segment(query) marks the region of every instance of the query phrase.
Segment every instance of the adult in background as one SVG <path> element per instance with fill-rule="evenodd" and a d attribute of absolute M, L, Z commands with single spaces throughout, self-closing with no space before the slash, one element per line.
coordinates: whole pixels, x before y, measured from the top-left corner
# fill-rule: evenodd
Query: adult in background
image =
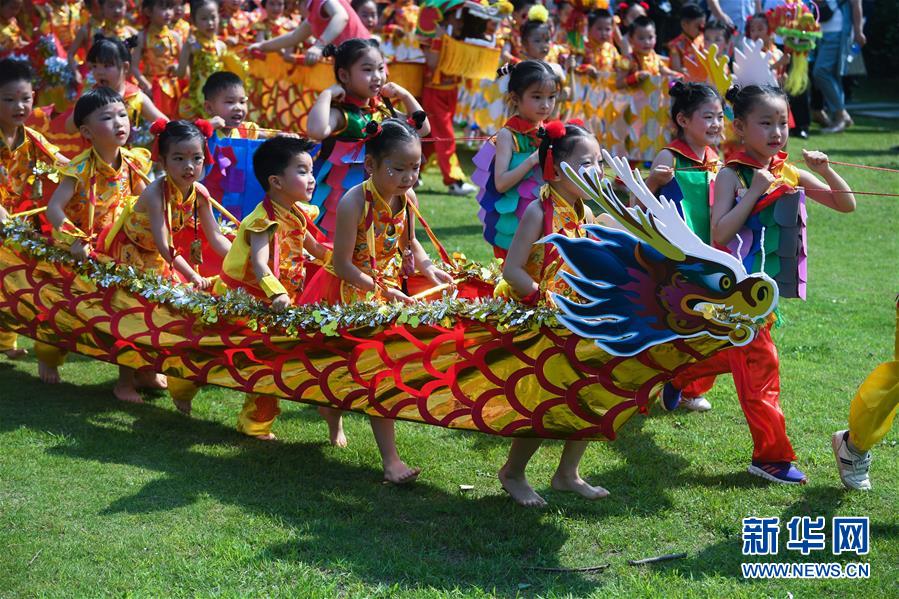
<path fill-rule="evenodd" d="M 817 45 L 816 56 L 812 74 L 816 87 L 823 95 L 827 112 L 821 120 L 830 124 L 822 129 L 822 133 L 839 133 L 854 124 L 845 107 L 845 97 L 842 82 L 846 59 L 853 41 L 861 47 L 867 42 L 863 30 L 863 9 L 861 0 L 817 0 L 820 16 L 822 36 Z"/>

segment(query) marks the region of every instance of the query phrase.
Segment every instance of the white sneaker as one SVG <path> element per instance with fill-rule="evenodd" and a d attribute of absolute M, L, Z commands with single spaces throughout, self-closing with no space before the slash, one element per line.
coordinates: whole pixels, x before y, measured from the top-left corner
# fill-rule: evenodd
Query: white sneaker
<path fill-rule="evenodd" d="M 859 490 L 867 490 L 871 489 L 869 474 L 870 463 L 872 458 L 870 452 L 859 454 L 850 448 L 848 442 L 848 429 L 835 432 L 832 436 L 832 447 L 842 482 L 847 488 Z"/>
<path fill-rule="evenodd" d="M 710 402 L 703 396 L 691 398 L 682 398 L 679 408 L 691 411 L 700 412 L 708 411 L 712 409 Z"/>
<path fill-rule="evenodd" d="M 458 182 L 458 181 L 448 186 L 448 194 L 455 196 L 468 196 L 477 192 L 478 188 L 466 182 Z"/>

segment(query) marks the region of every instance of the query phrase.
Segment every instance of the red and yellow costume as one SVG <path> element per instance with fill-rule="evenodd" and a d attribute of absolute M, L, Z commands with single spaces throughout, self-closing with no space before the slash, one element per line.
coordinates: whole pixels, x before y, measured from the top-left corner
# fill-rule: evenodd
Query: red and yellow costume
<path fill-rule="evenodd" d="M 194 45 L 190 61 L 190 78 L 187 92 L 181 99 L 179 112 L 182 118 L 191 119 L 200 117 L 204 115 L 204 99 L 202 88 L 207 78 L 215 72 L 225 69 L 225 48 L 216 35 L 210 37 L 194 32 L 193 40 L 186 42 Z"/>
<path fill-rule="evenodd" d="M 252 29 L 255 34 L 261 32 L 266 40 L 274 38 L 293 30 L 297 26 L 296 22 L 284 15 L 271 19 L 263 14 L 259 19 L 254 22 Z"/>
<path fill-rule="evenodd" d="M 453 118 L 456 111 L 458 99 L 458 87 L 462 79 L 457 76 L 448 76 L 425 65 L 424 74 L 424 83 L 421 99 L 422 108 L 428 114 L 431 131 L 430 136 L 437 140 L 423 144 L 423 151 L 426 158 L 430 160 L 434 155 L 441 171 L 444 184 L 449 185 L 466 179 L 456 154 L 456 145 Z M 440 54 L 444 40 L 436 39 L 430 42 L 430 51 Z"/>
<path fill-rule="evenodd" d="M 585 71 L 584 67 L 592 66 L 596 71 L 603 72 L 609 72 L 614 71 L 621 57 L 615 45 L 611 42 L 603 42 L 599 43 L 589 40 L 585 46 L 583 60 L 578 71 Z"/>
<path fill-rule="evenodd" d="M 627 75 L 625 81 L 628 86 L 636 86 L 640 84 L 636 76 L 637 72 L 644 71 L 656 76 L 661 75 L 661 70 L 663 66 L 667 66 L 667 59 L 660 56 L 653 50 L 645 54 L 638 54 L 634 53 L 625 57 L 621 57 L 616 65 L 616 70 Z"/>
<path fill-rule="evenodd" d="M 105 37 L 115 38 L 120 40 L 124 40 L 137 34 L 137 30 L 125 19 L 112 23 L 105 20 L 97 20 L 92 18 L 88 23 L 88 34 L 87 44 L 92 45 L 94 37 L 98 34 L 102 34 Z"/>
<path fill-rule="evenodd" d="M 230 249 L 224 260 L 220 279 L 216 286 L 216 293 L 222 293 L 229 288 L 242 288 L 257 297 L 265 298 L 284 291 L 295 304 L 303 290 L 306 277 L 306 261 L 303 246 L 307 231 L 314 228 L 310 220 L 317 215 L 316 207 L 299 204 L 286 208 L 272 201 L 266 196 L 256 208 L 243 219 Z M 264 436 L 270 433 L 273 422 L 280 412 L 278 399 L 273 396 L 254 393 L 248 393 L 238 419 L 237 429 L 250 436 Z M 255 233 L 264 233 L 270 238 L 269 260 L 268 265 L 280 287 L 273 290 L 257 279 L 252 267 L 251 235 Z"/>
<path fill-rule="evenodd" d="M 69 48 L 83 23 L 84 16 L 86 12 L 81 1 L 63 1 L 61 2 L 46 2 L 39 4 L 35 3 L 35 9 L 40 19 L 38 30 L 43 35 L 52 34 L 56 36 L 64 48 Z"/>
<path fill-rule="evenodd" d="M 224 5 L 220 9 L 221 24 L 220 29 L 222 39 L 230 46 L 235 47 L 241 47 L 254 42 L 254 26 L 257 16 L 253 13 L 241 10 L 237 10 L 229 14 L 225 10 Z"/>
<path fill-rule="evenodd" d="M 154 105 L 164 114 L 174 118 L 177 114 L 182 94 L 179 80 L 175 75 L 175 68 L 179 59 L 183 39 L 167 25 L 160 28 L 150 26 L 146 31 L 142 57 L 143 65 L 143 73 L 152 84 L 152 98 Z"/>
<path fill-rule="evenodd" d="M 10 53 L 13 53 L 25 46 L 29 41 L 23 36 L 21 28 L 16 18 L 13 17 L 7 21 L 0 23 L 0 56 L 4 56 Z"/>
<path fill-rule="evenodd" d="M 702 53 L 704 52 L 704 38 L 702 34 L 691 40 L 690 38 L 682 33 L 668 43 L 669 55 L 672 57 L 676 55 L 680 58 L 680 62 L 685 81 L 694 82 L 706 82 L 708 79 L 708 74 L 703 65 Z"/>

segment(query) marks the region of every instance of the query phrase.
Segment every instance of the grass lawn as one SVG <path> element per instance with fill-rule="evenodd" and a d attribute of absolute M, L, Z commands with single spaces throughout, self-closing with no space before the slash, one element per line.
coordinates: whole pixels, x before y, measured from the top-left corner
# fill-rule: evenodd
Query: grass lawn
<path fill-rule="evenodd" d="M 0 596 L 190 595 L 331 597 L 336 596 L 444 597 L 457 596 L 742 596 L 899 597 L 899 429 L 874 449 L 872 493 L 848 493 L 839 483 L 830 446 L 830 433 L 845 427 L 849 402 L 868 371 L 892 355 L 899 244 L 899 199 L 860 195 L 858 212 L 844 216 L 810 205 L 810 300 L 782 302 L 787 325 L 776 330 L 788 431 L 810 483 L 802 488 L 767 484 L 746 473 L 752 444 L 729 377 L 722 380 L 708 396 L 715 408 L 707 414 L 664 414 L 657 408 L 625 425 L 617 441 L 590 446 L 581 473 L 613 494 L 593 504 L 552 491 L 548 484 L 561 447 L 550 442 L 535 456 L 529 476 L 551 505 L 543 511 L 519 509 L 501 490 L 495 476 L 509 446 L 503 439 L 405 423 L 397 424 L 400 454 L 425 470 L 418 484 L 402 489 L 381 484 L 378 454 L 365 417 L 347 416 L 350 446 L 342 451 L 326 445 L 326 427 L 310 407 L 285 402 L 275 430 L 281 441 L 267 444 L 238 435 L 233 426 L 242 399 L 236 392 L 209 388 L 195 400 L 193 419 L 182 418 L 164 395 L 138 407 L 113 400 L 114 367 L 73 356 L 62 370 L 66 384 L 50 387 L 37 383 L 34 359 L 0 365 Z M 853 561 L 829 555 L 831 516 L 870 516 L 871 554 L 869 580 L 745 581 L 740 573 L 742 517 L 779 516 L 784 524 L 793 515 L 827 516 L 829 549 L 806 557 L 782 549 L 774 561 Z M 795 157 L 803 145 L 827 151 L 834 160 L 899 168 L 899 122 L 862 120 L 847 133 L 789 145 Z M 487 259 L 473 200 L 442 196 L 438 178 L 431 172 L 425 178 L 423 210 L 447 246 L 478 259 Z M 899 175 L 844 167 L 841 171 L 856 190 L 899 192 Z M 649 566 L 629 566 L 627 560 L 686 551 L 687 558 Z M 610 564 L 599 573 L 551 572 L 537 568 L 574 568 Z M 460 484 L 475 486 L 461 494 Z"/>

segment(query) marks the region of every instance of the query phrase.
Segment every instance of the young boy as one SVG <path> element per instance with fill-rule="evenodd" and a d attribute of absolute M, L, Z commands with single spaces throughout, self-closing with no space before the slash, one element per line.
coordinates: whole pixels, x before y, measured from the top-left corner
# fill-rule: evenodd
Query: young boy
<path fill-rule="evenodd" d="M 668 43 L 671 68 L 683 74 L 685 81 L 700 82 L 706 82 L 708 76 L 702 64 L 701 55 L 704 50 L 704 40 L 703 33 L 706 22 L 705 12 L 696 4 L 688 3 L 681 8 L 680 17 L 681 34 Z"/>
<path fill-rule="evenodd" d="M 59 171 L 62 175 L 59 185 L 49 201 L 47 216 L 54 229 L 53 236 L 57 243 L 67 248 L 77 259 L 85 259 L 92 253 L 92 246 L 100 232 L 114 221 L 116 209 L 125 198 L 139 195 L 146 186 L 148 174 L 152 165 L 149 151 L 141 148 L 130 149 L 126 147 L 131 128 L 125 103 L 121 95 L 108 87 L 97 87 L 85 93 L 76 103 L 73 115 L 75 125 L 91 147 L 80 154 Z M 64 360 L 64 353 L 54 347 L 37 342 L 35 346 L 41 379 L 49 384 L 59 382 L 58 368 Z M 138 403 L 142 401 L 136 391 L 117 384 L 113 392 L 119 400 Z"/>
<path fill-rule="evenodd" d="M 257 139 L 266 137 L 261 133 L 257 124 L 244 121 L 248 112 L 248 98 L 243 82 L 239 76 L 229 71 L 218 71 L 208 77 L 202 88 L 204 99 L 204 109 L 209 117 L 209 121 L 217 131 L 220 138 L 247 139 Z"/>
<path fill-rule="evenodd" d="M 38 207 L 38 201 L 42 195 L 43 174 L 59 165 L 65 164 L 69 161 L 38 132 L 23 125 L 33 109 L 33 73 L 27 61 L 5 58 L 0 61 L 0 155 L 0 222 L 4 221 L 13 214 Z M 10 359 L 18 359 L 27 354 L 25 350 L 17 348 L 17 334 L 0 330 L 0 352 Z"/>
<path fill-rule="evenodd" d="M 706 22 L 703 34 L 703 45 L 706 50 L 713 45 L 717 46 L 719 56 L 725 56 L 730 58 L 732 54 L 732 48 L 730 42 L 731 31 L 726 25 L 719 21 L 713 19 Z"/>
<path fill-rule="evenodd" d="M 215 290 L 221 294 L 228 288 L 242 287 L 254 295 L 271 303 L 273 310 L 281 311 L 292 305 L 301 293 L 306 279 L 307 253 L 321 262 L 329 261 L 330 250 L 318 242 L 310 231 L 316 230 L 311 221 L 317 216 L 317 209 L 308 204 L 316 185 L 312 173 L 311 142 L 296 137 L 276 136 L 261 144 L 252 158 L 255 175 L 267 196 L 241 223 L 230 250 L 224 259 L 221 276 Z M 262 440 L 275 440 L 270 428 L 279 412 L 278 398 L 248 393 L 236 424 L 239 431 Z M 332 432 L 332 443 L 345 446 L 343 431 Z"/>
<path fill-rule="evenodd" d="M 588 17 L 588 37 L 585 47 L 583 61 L 577 70 L 594 76 L 601 72 L 613 72 L 616 64 L 620 57 L 619 53 L 614 43 L 614 18 L 608 10 L 598 9 L 590 13 Z"/>
<path fill-rule="evenodd" d="M 632 53 L 627 57 L 622 57 L 616 66 L 617 74 L 616 83 L 619 88 L 634 87 L 638 86 L 651 76 L 663 75 L 670 77 L 681 77 L 680 73 L 674 71 L 667 66 L 667 60 L 657 54 L 654 49 L 656 41 L 656 32 L 655 23 L 648 17 L 643 16 L 637 18 L 632 22 L 628 37 Z"/>

